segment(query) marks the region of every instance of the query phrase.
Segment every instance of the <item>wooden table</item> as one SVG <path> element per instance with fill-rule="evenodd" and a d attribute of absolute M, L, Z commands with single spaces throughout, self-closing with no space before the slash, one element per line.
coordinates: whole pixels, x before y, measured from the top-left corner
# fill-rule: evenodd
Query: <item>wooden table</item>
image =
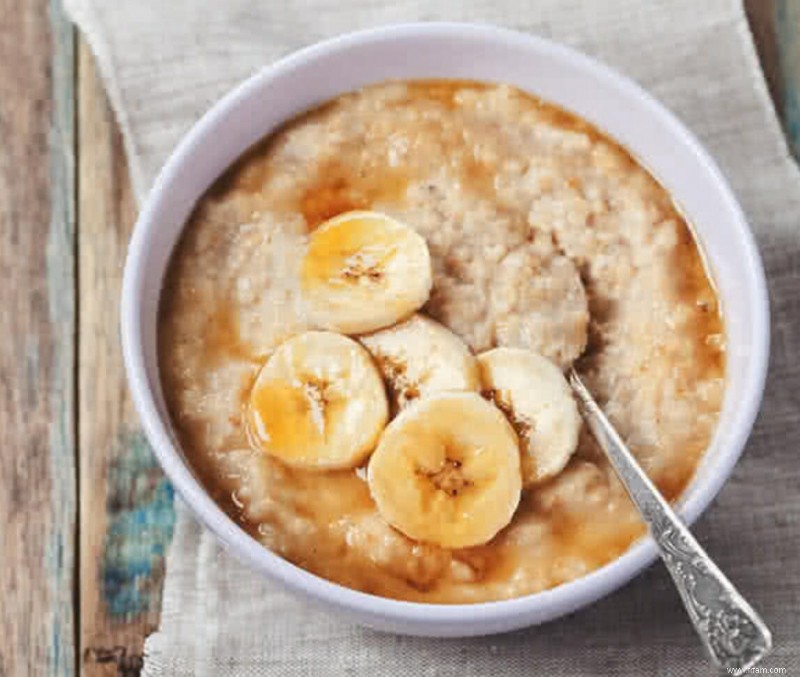
<path fill-rule="evenodd" d="M 0 675 L 138 675 L 144 638 L 157 626 L 165 551 L 174 527 L 173 494 L 140 433 L 125 383 L 118 340 L 118 301 L 123 260 L 135 213 L 121 141 L 89 52 L 60 12 L 58 0 L 0 0 L 0 257 L 3 341 L 0 347 L 0 526 L 2 530 L 2 565 L 0 569 Z M 748 0 L 747 7 L 776 106 L 783 116 L 796 150 L 800 150 L 800 0 Z"/>

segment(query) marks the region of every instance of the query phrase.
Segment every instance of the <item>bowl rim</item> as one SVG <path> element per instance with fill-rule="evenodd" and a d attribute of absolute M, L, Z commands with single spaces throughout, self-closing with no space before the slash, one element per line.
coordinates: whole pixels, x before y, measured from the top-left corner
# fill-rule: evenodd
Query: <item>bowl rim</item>
<path fill-rule="evenodd" d="M 679 503 L 679 513 L 690 525 L 715 498 L 742 453 L 759 409 L 765 384 L 769 354 L 769 301 L 765 274 L 756 243 L 743 212 L 717 164 L 692 133 L 667 108 L 629 78 L 581 52 L 545 38 L 487 24 L 445 22 L 393 24 L 346 33 L 308 46 L 262 68 L 223 96 L 185 134 L 157 176 L 134 227 L 124 270 L 121 305 L 121 334 L 124 362 L 134 403 L 147 438 L 167 476 L 201 522 L 238 558 L 300 595 L 362 618 L 390 618 L 412 627 L 431 628 L 442 623 L 459 629 L 449 635 L 487 634 L 496 631 L 547 621 L 586 605 L 619 588 L 654 561 L 657 554 L 651 536 L 645 536 L 617 558 L 578 579 L 538 593 L 505 600 L 463 604 L 441 604 L 397 600 L 357 591 L 327 580 L 294 565 L 261 545 L 231 520 L 204 490 L 171 440 L 168 427 L 161 419 L 148 378 L 143 347 L 140 311 L 143 300 L 143 283 L 150 240 L 158 227 L 154 217 L 170 199 L 170 191 L 180 182 L 180 171 L 192 151 L 231 110 L 277 76 L 351 47 L 389 40 L 400 40 L 419 36 L 469 38 L 536 47 L 589 71 L 629 96 L 638 98 L 671 132 L 684 140 L 696 163 L 712 177 L 721 198 L 734 217 L 730 222 L 746 256 L 748 281 L 758 302 L 753 309 L 755 318 L 750 360 L 736 432 L 725 447 L 720 449 L 703 487 Z"/>

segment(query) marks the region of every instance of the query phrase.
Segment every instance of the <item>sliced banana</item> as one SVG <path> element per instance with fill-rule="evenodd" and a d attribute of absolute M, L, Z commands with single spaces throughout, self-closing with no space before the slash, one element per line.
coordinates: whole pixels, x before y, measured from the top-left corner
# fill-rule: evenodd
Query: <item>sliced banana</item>
<path fill-rule="evenodd" d="M 410 315 L 428 300 L 432 284 L 432 272 L 430 256 L 425 240 L 411 228 L 385 215 L 375 212 L 355 211 L 342 214 L 322 224 L 311 236 L 301 269 L 301 290 L 310 318 L 323 328 L 350 334 L 364 333 L 387 327 Z"/>
<path fill-rule="evenodd" d="M 546 358 L 529 350 L 517 348 L 497 348 L 478 355 L 485 394 L 507 415 L 519 436 L 522 449 L 522 475 L 525 486 L 531 486 L 554 476 L 562 471 L 577 447 L 581 424 L 581 420 L 577 406 L 565 377 L 558 367 Z"/>
<path fill-rule="evenodd" d="M 368 352 L 355 341 L 335 333 L 313 331 L 298 335 L 280 345 L 261 370 L 250 394 L 247 413 L 250 436 L 259 448 L 289 465 L 307 468 L 328 469 L 354 467 L 362 463 L 374 447 L 388 419 L 388 404 L 382 379 Z"/>
<path fill-rule="evenodd" d="M 518 438 L 501 411 L 475 393 L 448 393 L 433 394 L 407 407 L 387 427 L 368 465 L 368 483 L 379 512 L 386 521 L 410 538 L 448 548 L 461 548 L 486 543 L 510 522 L 520 500 L 521 484 Z"/>
<path fill-rule="evenodd" d="M 442 325 L 422 315 L 416 314 L 409 319 L 397 325 L 359 338 L 374 357 L 388 385 L 391 403 L 395 413 L 417 399 L 434 392 L 447 391 L 480 391 L 480 374 L 477 361 L 461 339 Z"/>

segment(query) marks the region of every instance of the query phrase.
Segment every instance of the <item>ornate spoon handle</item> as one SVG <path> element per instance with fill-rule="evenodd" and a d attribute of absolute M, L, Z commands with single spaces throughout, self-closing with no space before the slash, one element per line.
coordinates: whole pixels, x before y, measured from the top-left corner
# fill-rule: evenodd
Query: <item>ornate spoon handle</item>
<path fill-rule="evenodd" d="M 578 399 L 583 416 L 595 438 L 610 460 L 624 486 L 646 522 L 670 573 L 696 630 L 715 663 L 724 670 L 732 669 L 738 674 L 753 666 L 771 651 L 771 633 L 761 618 L 708 556 L 644 472 L 589 392 L 574 369 L 569 369 L 568 378 Z"/>

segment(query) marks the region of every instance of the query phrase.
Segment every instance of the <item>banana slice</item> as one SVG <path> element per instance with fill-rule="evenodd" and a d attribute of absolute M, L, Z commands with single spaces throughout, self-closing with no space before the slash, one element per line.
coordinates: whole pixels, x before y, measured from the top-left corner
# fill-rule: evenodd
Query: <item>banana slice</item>
<path fill-rule="evenodd" d="M 407 407 L 387 427 L 368 465 L 368 481 L 371 493 L 383 518 L 409 538 L 450 548 L 461 548 L 486 543 L 510 522 L 520 500 L 521 483 L 518 439 L 502 412 L 475 393 L 435 393 Z"/>
<path fill-rule="evenodd" d="M 416 399 L 434 392 L 447 391 L 480 391 L 480 374 L 477 361 L 462 340 L 442 325 L 422 315 L 416 314 L 409 319 L 398 325 L 367 335 L 361 336 L 360 340 L 374 357 L 388 385 L 392 409 L 397 412 Z"/>
<path fill-rule="evenodd" d="M 522 477 L 526 487 L 539 483 L 560 473 L 564 468 L 577 447 L 581 423 L 577 406 L 565 377 L 557 366 L 547 359 L 529 350 L 518 348 L 497 348 L 478 355 L 484 391 L 509 418 L 519 436 L 522 449 Z"/>
<path fill-rule="evenodd" d="M 366 333 L 389 326 L 410 315 L 428 300 L 432 284 L 432 272 L 430 256 L 425 240 L 411 228 L 383 214 L 363 211 L 355 211 L 342 214 L 322 224 L 311 236 L 301 269 L 301 290 L 310 318 L 324 328 L 350 334 Z"/>
<path fill-rule="evenodd" d="M 307 468 L 328 469 L 354 467 L 362 463 L 374 447 L 388 419 L 388 404 L 382 379 L 368 352 L 354 340 L 334 333 L 313 331 L 296 336 L 280 345 L 261 370 L 251 392 L 247 409 L 248 427 L 252 441 L 261 449 L 289 465 Z"/>

